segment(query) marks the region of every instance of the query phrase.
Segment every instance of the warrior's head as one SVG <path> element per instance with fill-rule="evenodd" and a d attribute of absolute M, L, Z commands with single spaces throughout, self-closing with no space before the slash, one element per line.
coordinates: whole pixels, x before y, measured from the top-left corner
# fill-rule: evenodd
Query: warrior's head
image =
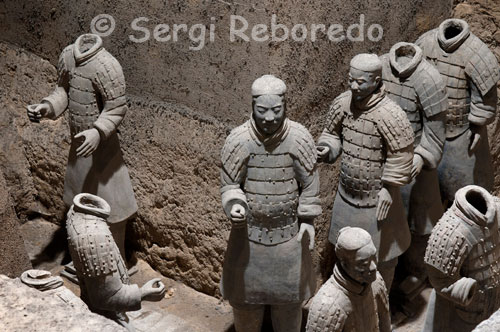
<path fill-rule="evenodd" d="M 263 75 L 254 81 L 251 88 L 253 100 L 253 118 L 260 132 L 267 135 L 272 135 L 279 129 L 286 117 L 284 95 L 286 91 L 286 85 L 282 80 L 272 75 Z"/>
<path fill-rule="evenodd" d="M 352 92 L 353 100 L 357 102 L 361 101 L 368 97 L 377 90 L 381 83 L 382 71 L 382 63 L 377 55 L 373 54 L 358 54 L 352 59 L 350 63 L 349 80 L 350 88 Z"/>
<path fill-rule="evenodd" d="M 377 265 L 376 250 L 371 237 L 369 233 L 361 228 L 353 227 L 345 227 L 340 230 L 335 248 L 335 252 L 340 264 L 340 267 L 353 279 L 361 284 L 373 282 L 376 278 Z"/>

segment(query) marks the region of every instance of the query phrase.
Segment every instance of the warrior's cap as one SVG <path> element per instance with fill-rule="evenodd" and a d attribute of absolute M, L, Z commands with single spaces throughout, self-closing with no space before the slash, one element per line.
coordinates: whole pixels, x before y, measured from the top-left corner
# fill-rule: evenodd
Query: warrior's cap
<path fill-rule="evenodd" d="M 372 72 L 370 73 L 378 72 L 382 72 L 382 63 L 378 56 L 375 54 L 362 53 L 357 55 L 353 57 L 350 63 L 350 67 L 366 72 Z"/>
<path fill-rule="evenodd" d="M 251 88 L 252 96 L 256 97 L 262 95 L 283 95 L 286 91 L 286 85 L 284 81 L 272 75 L 263 75 L 254 81 Z"/>
<path fill-rule="evenodd" d="M 335 248 L 335 251 L 338 257 L 345 257 L 344 254 L 350 254 L 356 252 L 360 249 L 373 242 L 371 237 L 369 233 L 365 230 L 361 228 L 355 227 L 350 227 L 348 226 L 341 229 L 338 236 Z"/>

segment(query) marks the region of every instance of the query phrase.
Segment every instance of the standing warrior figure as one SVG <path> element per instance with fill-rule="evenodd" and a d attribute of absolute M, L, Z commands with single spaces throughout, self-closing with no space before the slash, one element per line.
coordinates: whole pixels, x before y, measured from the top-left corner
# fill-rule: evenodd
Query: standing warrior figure
<path fill-rule="evenodd" d="M 124 259 L 124 241 L 126 221 L 137 212 L 137 205 L 127 168 L 124 163 L 117 134 L 117 129 L 128 110 L 125 94 L 125 81 L 120 64 L 112 55 L 103 48 L 101 38 L 93 34 L 84 34 L 77 38 L 75 43 L 66 47 L 59 58 L 57 87 L 51 95 L 43 99 L 41 104 L 28 106 L 28 115 L 31 121 L 38 122 L 43 117 L 55 120 L 68 109 L 71 135 L 71 143 L 64 185 L 64 203 L 70 207 L 74 196 L 83 192 L 95 194 L 103 198 L 110 204 L 112 211 L 108 221 L 111 225 L 111 230 Z"/>
<path fill-rule="evenodd" d="M 428 269 L 429 279 L 434 288 L 429 301 L 423 332 L 471 332 L 477 324 L 486 319 L 500 307 L 500 232 L 498 222 L 498 199 L 479 186 L 469 185 L 457 191 L 453 205 L 443 216 L 437 224 L 432 232 L 425 256 L 425 262 Z"/>
<path fill-rule="evenodd" d="M 376 249 L 368 232 L 360 228 L 354 227 L 345 227 L 339 231 L 339 236 L 336 243 L 335 252 L 338 259 L 335 265 L 333 274 L 313 298 L 308 317 L 306 332 L 391 332 L 391 326 L 387 290 L 381 275 L 377 271 Z"/>
<path fill-rule="evenodd" d="M 405 293 L 410 293 L 413 289 L 418 290 L 425 280 L 426 276 L 423 259 L 428 238 L 432 229 L 444 212 L 441 200 L 438 177 L 436 168 L 441 160 L 445 138 L 445 130 L 446 112 L 448 104 L 445 84 L 442 80 L 439 72 L 428 62 L 423 58 L 421 49 L 415 44 L 402 42 L 396 44 L 391 48 L 389 53 L 382 56 L 383 68 L 382 77 L 388 97 L 399 105 L 405 112 L 412 126 L 415 137 L 412 173 L 412 182 L 402 187 L 401 192 L 412 236 L 411 244 L 408 250 L 402 257 L 404 267 L 409 275 L 407 279 Z"/>
<path fill-rule="evenodd" d="M 353 226 L 362 228 L 369 232 L 378 251 L 379 270 L 386 283 L 387 289 L 391 286 L 398 257 L 407 249 L 410 243 L 410 233 L 399 188 L 410 181 L 413 155 L 413 131 L 404 111 L 386 95 L 385 88 L 382 79 L 382 64 L 378 56 L 371 54 L 359 54 L 351 60 L 349 78 L 350 90 L 343 93 L 335 99 L 330 107 L 326 126 L 318 141 L 318 157 L 328 163 L 334 163 L 343 150 L 339 185 L 332 212 L 329 241 L 335 245 L 339 230 L 346 226 Z"/>
<path fill-rule="evenodd" d="M 447 115 L 446 134 L 446 143 L 444 147 L 443 158 L 438 169 L 441 192 L 445 200 L 452 201 L 457 190 L 466 185 L 477 184 L 491 191 L 493 183 L 493 173 L 486 126 L 494 120 L 497 101 L 497 90 L 496 85 L 500 78 L 499 65 L 494 55 L 480 39 L 470 32 L 468 24 L 464 21 L 459 19 L 449 19 L 442 22 L 438 28 L 427 32 L 415 42 L 422 48 L 425 57 L 433 63 L 440 73 L 447 87 L 448 98 L 449 102 Z"/>
<path fill-rule="evenodd" d="M 92 311 L 98 313 L 116 321 L 131 331 L 135 331 L 127 319 L 126 311 L 140 310 L 142 300 L 153 301 L 158 301 L 162 299 L 165 293 L 165 287 L 159 278 L 152 279 L 140 288 L 135 284 L 130 285 L 127 269 L 111 233 L 106 220 L 110 214 L 110 207 L 106 201 L 99 197 L 94 195 L 84 193 L 75 196 L 73 205 L 68 212 L 66 227 L 68 235 L 69 251 L 73 260 L 80 286 L 82 299 Z"/>
<path fill-rule="evenodd" d="M 252 83 L 253 109 L 251 119 L 233 130 L 227 138 L 222 151 L 221 187 L 222 203 L 225 212 L 232 222 L 232 227 L 225 256 L 221 289 L 222 295 L 232 304 L 236 331 L 241 332 L 261 331 L 265 305 L 271 305 L 271 313 L 274 330 L 278 332 L 289 332 L 300 331 L 302 315 L 302 302 L 310 298 L 316 289 L 310 250 L 314 247 L 314 230 L 313 219 L 321 214 L 318 173 L 316 169 L 316 154 L 314 141 L 305 127 L 286 118 L 285 82 L 271 75 L 264 75 Z"/>

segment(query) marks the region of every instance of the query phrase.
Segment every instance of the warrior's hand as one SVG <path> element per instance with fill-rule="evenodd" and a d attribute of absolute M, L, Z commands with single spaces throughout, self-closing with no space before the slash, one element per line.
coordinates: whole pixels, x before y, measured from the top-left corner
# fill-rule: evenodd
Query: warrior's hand
<path fill-rule="evenodd" d="M 162 283 L 160 278 L 155 278 L 147 282 L 140 288 L 141 294 L 141 300 L 152 301 L 159 301 L 164 297 L 166 290 L 166 286 Z"/>
<path fill-rule="evenodd" d="M 376 216 L 378 221 L 381 221 L 387 218 L 388 213 L 393 201 L 390 193 L 388 189 L 384 187 L 379 191 L 378 195 L 378 203 L 376 212 Z"/>
<path fill-rule="evenodd" d="M 81 137 L 85 137 L 85 141 L 76 149 L 77 157 L 87 157 L 94 153 L 99 145 L 100 141 L 100 135 L 97 129 L 93 128 L 84 131 L 77 134 L 74 138 L 77 139 Z"/>
<path fill-rule="evenodd" d="M 242 205 L 238 204 L 234 204 L 231 209 L 230 214 L 231 221 L 236 224 L 242 224 L 246 219 L 246 212 L 245 208 Z"/>
<path fill-rule="evenodd" d="M 479 132 L 478 131 L 478 127 L 477 129 L 472 126 L 471 126 L 468 136 L 470 140 L 469 152 L 472 153 L 474 153 L 478 146 L 481 139 L 481 136 Z"/>
<path fill-rule="evenodd" d="M 424 165 L 424 161 L 422 157 L 418 154 L 414 154 L 413 161 L 413 163 L 411 173 L 411 178 L 413 179 L 417 177 L 420 173 Z"/>
<path fill-rule="evenodd" d="M 40 104 L 36 104 L 27 106 L 27 114 L 29 118 L 30 121 L 36 123 L 40 122 L 40 119 L 44 117 L 50 110 L 50 105 L 46 103 L 42 103 Z"/>
<path fill-rule="evenodd" d="M 442 289 L 441 293 L 447 294 L 457 303 L 463 306 L 469 305 L 472 301 L 474 296 L 477 292 L 478 286 L 477 281 L 471 278 L 463 277 L 457 281 L 453 284 L 448 287 Z"/>
<path fill-rule="evenodd" d="M 313 250 L 315 242 L 314 243 L 315 234 L 315 230 L 313 225 L 306 223 L 301 223 L 300 228 L 297 239 L 298 242 L 301 242 L 304 234 L 306 231 L 309 235 L 309 250 Z"/>
<path fill-rule="evenodd" d="M 328 155 L 330 151 L 330 148 L 326 146 L 320 145 L 322 146 L 316 146 L 317 153 L 318 159 L 319 161 L 323 161 L 323 160 L 327 159 Z"/>

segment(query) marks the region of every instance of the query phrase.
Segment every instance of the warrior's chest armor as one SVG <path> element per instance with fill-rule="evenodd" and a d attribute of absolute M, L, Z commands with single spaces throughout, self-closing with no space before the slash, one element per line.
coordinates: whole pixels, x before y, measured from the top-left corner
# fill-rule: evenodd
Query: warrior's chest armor
<path fill-rule="evenodd" d="M 93 123 L 97 120 L 102 109 L 102 100 L 95 83 L 96 68 L 97 64 L 95 60 L 91 59 L 85 63 L 74 67 L 69 72 L 69 81 L 68 104 L 70 128 L 72 136 L 85 130 L 93 128 Z"/>
<path fill-rule="evenodd" d="M 375 206 L 377 202 L 377 195 L 382 187 L 382 180 L 383 168 L 386 157 L 386 152 L 382 135 L 379 131 L 376 116 L 376 108 L 381 106 L 377 105 L 374 109 L 354 114 L 350 111 L 346 112 L 343 122 L 342 133 L 342 142 L 343 154 L 341 163 L 340 180 L 340 192 L 346 199 L 361 207 Z M 382 101 L 378 104 L 382 104 L 386 101 Z"/>
<path fill-rule="evenodd" d="M 464 53 L 460 47 L 452 53 L 447 53 L 437 45 L 432 50 L 431 54 L 427 54 L 428 59 L 438 70 L 447 88 L 448 98 L 448 105 L 446 131 L 449 138 L 455 137 L 464 132 L 469 126 L 468 116 L 470 111 L 470 90 L 465 70 L 468 55 Z"/>
<path fill-rule="evenodd" d="M 423 112 L 422 108 L 418 101 L 417 95 L 413 86 L 411 79 L 411 77 L 406 79 L 401 79 L 391 74 L 389 75 L 384 75 L 384 84 L 386 88 L 387 96 L 402 108 L 405 112 L 411 124 L 415 136 L 414 147 L 419 144 L 423 126 L 422 112 Z"/>
<path fill-rule="evenodd" d="M 272 244 L 286 241 L 295 235 L 298 231 L 297 214 L 299 195 L 299 186 L 295 176 L 292 156 L 286 140 L 270 152 L 262 145 L 253 144 L 249 156 L 244 184 L 244 189 L 250 211 L 248 217 L 249 238 L 254 241 Z"/>

